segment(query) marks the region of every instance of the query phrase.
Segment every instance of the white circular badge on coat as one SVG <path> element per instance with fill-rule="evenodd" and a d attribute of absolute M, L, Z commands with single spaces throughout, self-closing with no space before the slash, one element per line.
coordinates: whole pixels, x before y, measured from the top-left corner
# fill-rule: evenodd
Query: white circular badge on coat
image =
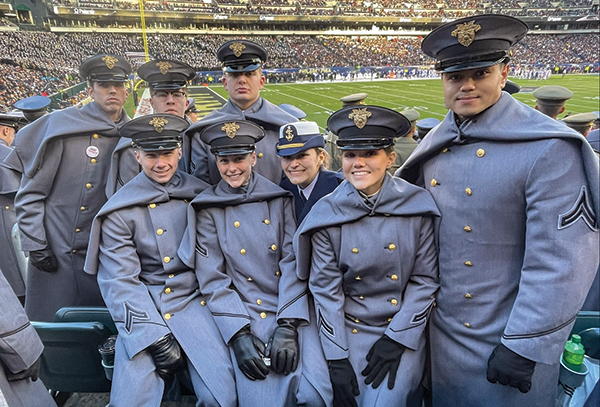
<path fill-rule="evenodd" d="M 91 158 L 94 158 L 98 156 L 99 155 L 99 151 L 98 147 L 94 146 L 88 146 L 86 149 L 86 155 Z"/>

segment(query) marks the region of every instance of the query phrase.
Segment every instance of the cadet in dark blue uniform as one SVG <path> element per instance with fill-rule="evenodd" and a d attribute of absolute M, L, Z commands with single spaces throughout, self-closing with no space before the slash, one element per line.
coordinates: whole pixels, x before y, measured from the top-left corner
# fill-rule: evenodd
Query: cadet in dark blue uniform
<path fill-rule="evenodd" d="M 312 207 L 319 199 L 333 191 L 344 178 L 341 174 L 326 170 L 329 156 L 324 147 L 324 138 L 315 122 L 302 121 L 288 124 L 281 127 L 279 139 L 277 146 L 277 153 L 281 158 L 281 165 L 286 177 L 281 181 L 280 186 L 294 194 L 296 223 L 300 224 Z"/>

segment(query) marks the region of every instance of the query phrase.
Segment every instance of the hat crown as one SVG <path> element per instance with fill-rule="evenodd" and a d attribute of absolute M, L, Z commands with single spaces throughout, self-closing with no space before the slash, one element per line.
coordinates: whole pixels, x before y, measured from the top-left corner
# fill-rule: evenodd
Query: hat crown
<path fill-rule="evenodd" d="M 225 43 L 217 50 L 217 59 L 222 63 L 223 69 L 227 72 L 238 72 L 253 71 L 261 67 L 263 63 L 267 61 L 267 52 L 261 45 L 252 41 L 243 39 L 236 39 Z"/>
<path fill-rule="evenodd" d="M 120 128 L 119 132 L 122 137 L 128 137 L 132 139 L 133 146 L 145 151 L 149 151 L 170 150 L 181 147 L 181 133 L 189 127 L 189 123 L 184 119 L 178 116 L 169 114 L 150 114 L 133 119 L 126 123 Z"/>
<path fill-rule="evenodd" d="M 200 137 L 203 142 L 211 146 L 211 151 L 217 155 L 222 155 L 245 154 L 254 150 L 255 144 L 263 138 L 266 134 L 264 129 L 252 122 L 245 120 L 237 120 L 233 121 L 224 121 L 211 124 L 202 130 Z"/>
<path fill-rule="evenodd" d="M 185 85 L 196 76 L 196 70 L 187 64 L 179 61 L 171 60 L 153 60 L 146 63 L 139 67 L 137 73 L 139 77 L 147 82 L 154 89 L 176 89 L 187 86 Z"/>
<path fill-rule="evenodd" d="M 103 54 L 98 54 L 86 60 L 80 65 L 79 70 L 80 76 L 84 79 L 90 81 L 103 81 L 124 82 L 128 80 L 128 77 L 131 73 L 131 67 L 125 58 L 117 55 Z"/>

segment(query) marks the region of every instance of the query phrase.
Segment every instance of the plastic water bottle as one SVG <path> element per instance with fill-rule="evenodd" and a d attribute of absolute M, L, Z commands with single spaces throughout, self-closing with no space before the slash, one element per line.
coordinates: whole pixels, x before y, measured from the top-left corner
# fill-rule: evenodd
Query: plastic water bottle
<path fill-rule="evenodd" d="M 583 345 L 581 343 L 581 337 L 576 334 L 572 334 L 571 339 L 566 342 L 563 353 L 563 362 L 565 366 L 572 370 L 576 372 L 581 372 L 583 369 L 583 363 L 585 352 Z"/>

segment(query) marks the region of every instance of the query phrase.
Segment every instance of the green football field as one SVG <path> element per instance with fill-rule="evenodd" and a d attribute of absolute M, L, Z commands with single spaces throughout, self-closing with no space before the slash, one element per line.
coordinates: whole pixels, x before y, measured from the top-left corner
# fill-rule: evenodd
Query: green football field
<path fill-rule="evenodd" d="M 384 80 L 357 82 L 329 82 L 282 84 L 266 84 L 261 94 L 265 98 L 275 104 L 290 103 L 303 110 L 308 115 L 306 119 L 315 121 L 323 128 L 325 128 L 328 115 L 342 107 L 339 98 L 349 94 L 363 92 L 369 94 L 366 103 L 390 108 L 399 111 L 409 108 L 420 110 L 421 118 L 430 117 L 443 118 L 446 113 L 443 102 L 441 80 Z M 521 92 L 513 96 L 524 103 L 533 107 L 535 103 L 532 93 L 535 88 L 546 85 L 558 85 L 566 87 L 574 92 L 573 98 L 567 102 L 565 112 L 559 118 L 570 112 L 574 114 L 600 110 L 600 77 L 596 75 L 567 75 L 563 78 L 557 75 L 548 80 L 522 80 L 510 78 L 522 88 Z M 222 85 L 210 87 L 211 89 L 226 99 L 227 93 Z M 189 93 L 194 94 L 192 88 Z"/>

